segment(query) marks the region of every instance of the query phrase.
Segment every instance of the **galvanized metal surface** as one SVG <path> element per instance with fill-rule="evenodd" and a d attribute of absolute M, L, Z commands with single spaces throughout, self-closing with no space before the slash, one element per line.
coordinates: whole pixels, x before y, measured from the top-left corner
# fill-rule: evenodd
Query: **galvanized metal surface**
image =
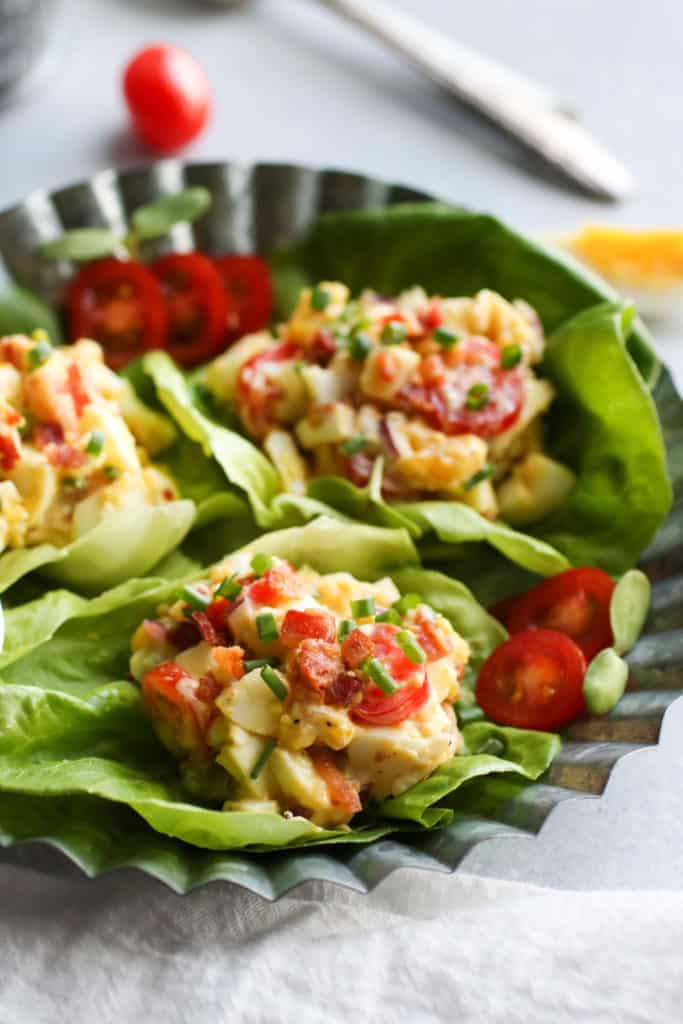
<path fill-rule="evenodd" d="M 269 855 L 220 854 L 177 845 L 179 852 L 153 872 L 163 881 L 184 892 L 213 880 L 230 881 L 272 900 L 305 882 L 323 880 L 366 893 L 398 867 L 411 867 L 453 872 L 474 845 L 502 835 L 534 835 L 559 803 L 566 799 L 601 794 L 617 760 L 657 743 L 664 714 L 683 688 L 683 404 L 665 370 L 654 394 L 663 425 L 675 497 L 673 510 L 641 562 L 654 584 L 652 607 L 644 635 L 629 656 L 631 673 L 627 692 L 613 713 L 604 718 L 578 720 L 568 728 L 562 752 L 543 779 L 531 785 L 504 777 L 469 791 L 468 814 L 458 813 L 450 826 L 438 832 L 407 833 L 366 846 L 321 847 Z M 207 186 L 214 196 L 211 212 L 196 228 L 178 226 L 168 238 L 149 245 L 149 254 L 167 250 L 269 251 L 298 235 L 321 212 L 384 205 L 431 198 L 422 193 L 351 174 L 279 165 L 196 164 L 166 163 L 122 173 L 106 170 L 85 183 L 48 193 L 33 193 L 25 202 L 0 215 L 0 253 L 11 278 L 57 302 L 73 269 L 67 262 L 51 265 L 36 257 L 36 246 L 67 228 L 106 225 L 123 230 L 130 212 L 141 204 L 190 184 Z M 43 841 L 54 848 L 32 842 L 6 852 L 2 858 L 56 874 L 74 873 L 69 847 L 52 842 L 48 833 Z M 126 856 L 121 854 L 120 837 L 92 836 L 97 853 L 87 871 L 98 874 L 117 868 L 138 866 L 133 835 Z"/>

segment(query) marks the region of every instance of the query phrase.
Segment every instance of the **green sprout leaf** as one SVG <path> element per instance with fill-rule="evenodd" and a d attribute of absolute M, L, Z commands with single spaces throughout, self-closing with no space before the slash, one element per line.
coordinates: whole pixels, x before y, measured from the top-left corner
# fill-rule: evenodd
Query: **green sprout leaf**
<path fill-rule="evenodd" d="M 167 196 L 153 203 L 138 208 L 133 214 L 131 220 L 133 231 L 138 240 L 153 239 L 167 234 L 178 223 L 192 223 L 205 213 L 211 204 L 211 196 L 207 189 L 198 186 L 188 188 L 178 193 Z"/>
<path fill-rule="evenodd" d="M 610 619 L 614 641 L 614 648 L 618 654 L 624 654 L 634 646 L 642 630 L 649 609 L 651 588 L 648 578 L 642 571 L 634 569 L 626 573 L 619 581 L 613 593 L 610 605 Z"/>
<path fill-rule="evenodd" d="M 628 666 L 612 648 L 607 648 L 599 653 L 591 662 L 585 675 L 583 688 L 586 707 L 590 713 L 600 715 L 606 714 L 613 710 L 623 695 L 628 677 Z"/>
<path fill-rule="evenodd" d="M 64 259 L 80 262 L 85 262 L 99 259 L 115 252 L 119 246 L 119 240 L 111 229 L 96 227 L 76 229 L 65 232 L 62 236 L 44 243 L 40 246 L 40 253 L 45 258 L 53 260 Z"/>

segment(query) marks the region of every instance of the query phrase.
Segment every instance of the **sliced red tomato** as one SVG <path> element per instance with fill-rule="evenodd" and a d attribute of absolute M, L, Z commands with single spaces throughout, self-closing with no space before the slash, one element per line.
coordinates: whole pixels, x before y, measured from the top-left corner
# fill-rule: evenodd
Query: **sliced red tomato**
<path fill-rule="evenodd" d="M 303 610 L 289 609 L 285 616 L 280 631 L 280 638 L 285 647 L 294 648 L 305 638 L 334 642 L 336 638 L 336 623 L 332 614 L 324 610 Z"/>
<path fill-rule="evenodd" d="M 207 360 L 225 347 L 225 329 L 229 311 L 228 301 L 220 278 L 211 260 L 199 253 L 171 253 L 158 259 L 151 265 L 151 269 L 160 282 L 167 308 L 168 324 L 167 350 L 181 365 L 190 366 Z"/>
<path fill-rule="evenodd" d="M 388 670 L 393 679 L 399 683 L 415 677 L 418 673 L 422 673 L 423 669 L 408 658 L 396 641 L 396 636 L 401 631 L 398 626 L 388 623 L 381 623 L 373 626 L 367 633 L 373 644 L 373 657 L 377 658 Z"/>
<path fill-rule="evenodd" d="M 352 708 L 350 714 L 353 719 L 361 724 L 378 727 L 398 725 L 404 720 L 417 712 L 429 697 L 429 684 L 425 673 L 424 681 L 421 686 L 403 686 L 392 695 L 388 696 L 377 687 L 373 686 L 367 689 L 361 703 Z"/>
<path fill-rule="evenodd" d="M 350 815 L 357 813 L 363 808 L 357 791 L 338 768 L 331 753 L 325 749 L 313 748 L 309 752 L 314 767 L 327 786 L 329 797 L 332 804 L 341 808 Z"/>
<path fill-rule="evenodd" d="M 203 749 L 204 745 L 203 733 L 194 703 L 188 697 L 189 688 L 197 683 L 187 672 L 174 662 L 164 662 L 145 674 L 142 684 L 142 693 L 144 705 L 158 735 L 165 747 L 178 755 L 182 755 Z M 179 688 L 179 684 L 185 684 L 185 692 Z"/>
<path fill-rule="evenodd" d="M 487 716 L 498 723 L 515 727 L 553 731 L 577 717 L 584 708 L 583 683 L 586 670 L 586 661 L 580 648 L 565 634 L 550 630 L 529 630 L 515 635 L 494 650 L 480 670 L 476 686 L 477 701 Z"/>
<path fill-rule="evenodd" d="M 610 602 L 616 585 L 608 574 L 597 568 L 586 567 L 568 570 L 556 576 L 544 580 L 525 594 L 519 596 L 512 602 L 507 614 L 507 625 L 509 632 L 514 634 L 531 629 L 542 629 L 553 630 L 563 633 L 572 639 L 582 651 L 588 663 L 600 651 L 612 645 L 613 639 L 610 621 Z"/>
<path fill-rule="evenodd" d="M 98 341 L 103 347 L 107 363 L 116 370 L 144 352 L 165 346 L 167 334 L 167 315 L 159 282 L 147 268 L 136 262 L 106 258 L 91 263 L 84 267 L 70 285 L 67 297 L 67 306 L 70 336 L 73 341 L 86 337 Z"/>
<path fill-rule="evenodd" d="M 272 316 L 274 299 L 271 275 L 267 262 L 256 256 L 233 254 L 215 258 L 213 262 L 222 281 L 228 300 L 228 340 L 234 340 L 246 334 L 253 333 L 260 330 L 268 324 Z"/>

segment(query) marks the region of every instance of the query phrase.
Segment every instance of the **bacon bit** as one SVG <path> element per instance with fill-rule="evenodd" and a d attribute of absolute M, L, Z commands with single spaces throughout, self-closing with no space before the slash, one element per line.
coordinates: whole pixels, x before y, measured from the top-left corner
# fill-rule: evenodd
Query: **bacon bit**
<path fill-rule="evenodd" d="M 313 339 L 311 346 L 307 354 L 312 361 L 320 365 L 326 365 L 331 359 L 337 351 L 337 343 L 334 337 L 330 331 L 326 329 L 320 329 Z"/>
<path fill-rule="evenodd" d="M 363 684 L 360 678 L 352 672 L 345 671 L 340 673 L 329 688 L 325 691 L 325 704 L 343 707 L 347 707 L 354 703 L 354 698 L 360 694 Z"/>
<path fill-rule="evenodd" d="M 304 639 L 298 647 L 294 655 L 294 666 L 297 679 L 305 686 L 320 694 L 333 684 L 339 674 L 344 671 L 344 665 L 341 659 L 340 648 L 338 644 L 312 639 Z"/>
<path fill-rule="evenodd" d="M 14 468 L 20 457 L 20 451 L 15 440 L 11 436 L 2 434 L 0 437 L 0 468 L 8 473 Z"/>
<path fill-rule="evenodd" d="M 280 638 L 285 647 L 296 648 L 302 640 L 307 639 L 323 640 L 332 643 L 336 637 L 336 627 L 335 620 L 331 613 L 324 610 L 300 610 L 290 609 L 285 616 L 280 631 Z"/>
<path fill-rule="evenodd" d="M 244 651 L 242 647 L 238 646 L 219 646 L 213 649 L 213 656 L 220 671 L 232 679 L 240 679 L 244 674 Z"/>
<path fill-rule="evenodd" d="M 222 691 L 222 687 L 211 673 L 200 678 L 195 689 L 195 698 L 205 704 L 211 704 Z"/>
<path fill-rule="evenodd" d="M 46 445 L 45 452 L 50 463 L 55 466 L 63 468 L 77 468 L 83 465 L 87 460 L 87 455 L 81 450 L 67 443 L 58 445 Z"/>
<path fill-rule="evenodd" d="M 359 629 L 354 629 L 346 636 L 341 645 L 341 651 L 343 659 L 347 666 L 353 669 L 356 668 L 373 655 L 374 649 L 374 643 L 368 636 Z"/>
<path fill-rule="evenodd" d="M 196 624 L 202 639 L 212 647 L 224 645 L 224 638 L 219 638 L 219 634 L 205 613 L 197 611 L 192 613 L 192 619 Z"/>
<path fill-rule="evenodd" d="M 389 350 L 382 350 L 376 353 L 375 362 L 375 366 L 378 374 L 381 379 L 387 381 L 392 381 L 396 377 L 399 367 L 398 358 L 395 353 Z"/>
<path fill-rule="evenodd" d="M 42 423 L 36 425 L 34 429 L 34 437 L 37 447 L 44 448 L 51 444 L 61 444 L 64 440 L 64 435 L 61 425 L 54 423 Z"/>
<path fill-rule="evenodd" d="M 420 617 L 416 618 L 415 625 L 419 642 L 427 657 L 428 662 L 434 661 L 452 652 L 452 645 L 444 631 L 438 624 L 429 619 Z"/>
<path fill-rule="evenodd" d="M 432 354 L 423 359 L 420 365 L 420 376 L 424 384 L 428 387 L 440 386 L 445 382 L 446 378 L 444 362 L 439 354 Z"/>
<path fill-rule="evenodd" d="M 199 643 L 201 636 L 200 632 L 196 623 L 189 620 L 185 620 L 170 628 L 167 635 L 168 642 L 179 651 L 182 651 L 195 646 Z"/>
<path fill-rule="evenodd" d="M 443 324 L 443 317 L 440 299 L 433 298 L 429 303 L 425 310 L 419 316 L 419 321 L 426 332 L 431 332 Z"/>
<path fill-rule="evenodd" d="M 341 808 L 350 815 L 359 812 L 362 808 L 357 789 L 350 783 L 338 768 L 331 753 L 326 750 L 315 748 L 308 751 L 316 771 L 326 784 L 330 800 L 333 805 Z"/>
<path fill-rule="evenodd" d="M 22 420 L 24 417 L 11 407 L 4 411 L 4 421 L 7 426 L 12 427 L 16 427 Z"/>
<path fill-rule="evenodd" d="M 80 368 L 75 362 L 70 362 L 67 371 L 67 387 L 66 389 L 73 399 L 74 407 L 77 417 L 80 419 L 86 406 L 91 403 L 91 398 L 85 386 Z"/>

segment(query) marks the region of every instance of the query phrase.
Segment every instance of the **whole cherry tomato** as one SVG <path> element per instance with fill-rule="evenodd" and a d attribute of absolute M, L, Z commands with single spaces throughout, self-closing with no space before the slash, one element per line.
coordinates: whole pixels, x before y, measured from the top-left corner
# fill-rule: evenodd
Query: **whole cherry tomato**
<path fill-rule="evenodd" d="M 184 147 L 199 135 L 207 122 L 211 107 L 211 88 L 203 69 L 193 56 L 179 47 L 160 44 L 146 47 L 131 60 L 124 73 L 123 88 L 125 97 L 136 132 L 150 149 L 163 154 L 173 153 Z"/>

